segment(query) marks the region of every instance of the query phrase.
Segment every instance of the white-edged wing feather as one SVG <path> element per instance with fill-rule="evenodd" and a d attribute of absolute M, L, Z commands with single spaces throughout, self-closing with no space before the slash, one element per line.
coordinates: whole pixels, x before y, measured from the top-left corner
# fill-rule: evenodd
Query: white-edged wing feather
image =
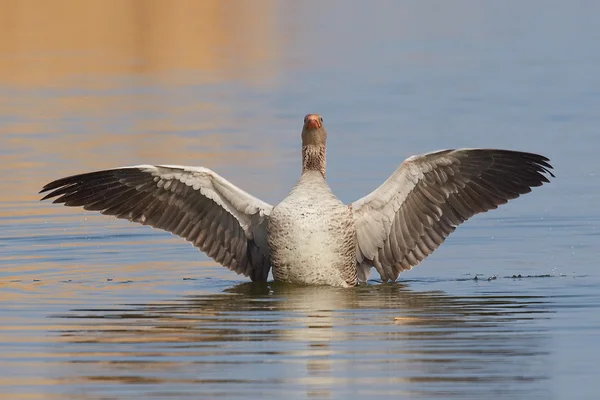
<path fill-rule="evenodd" d="M 138 165 L 88 173 L 59 179 L 44 186 L 41 192 L 49 192 L 42 200 L 53 198 L 55 203 L 63 203 L 67 206 L 82 206 L 87 210 L 92 210 L 165 230 L 184 238 L 203 251 L 217 262 L 238 273 L 249 277 L 256 282 L 266 280 L 270 267 L 269 251 L 266 238 L 267 232 L 267 222 L 272 206 L 245 192 L 208 168 L 170 165 Z"/>
<path fill-rule="evenodd" d="M 367 280 L 371 266 L 376 268 L 384 281 L 395 281 L 402 270 L 410 269 L 418 264 L 442 244 L 445 239 L 460 224 L 475 214 L 491 210 L 522 194 L 530 192 L 532 187 L 539 186 L 548 181 L 546 174 L 553 176 L 547 158 L 537 154 L 495 149 L 461 149 L 457 150 L 446 150 L 410 157 L 378 188 L 368 195 L 352 203 L 356 229 L 357 260 L 359 279 Z"/>

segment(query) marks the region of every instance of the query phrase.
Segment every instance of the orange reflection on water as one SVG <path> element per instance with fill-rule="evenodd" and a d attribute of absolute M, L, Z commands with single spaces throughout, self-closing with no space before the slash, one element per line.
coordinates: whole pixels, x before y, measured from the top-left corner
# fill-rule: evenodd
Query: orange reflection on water
<path fill-rule="evenodd" d="M 42 0 L 3 0 L 1 4 L 0 23 L 0 84 L 35 86 L 54 86 L 73 75 L 100 74 L 150 74 L 173 70 L 201 70 L 210 73 L 210 81 L 239 79 L 253 82 L 269 80 L 276 68 L 279 43 L 274 21 L 277 1 L 271 0 L 225 2 L 218 0 L 188 1 L 173 2 L 158 0 L 112 0 L 82 1 L 60 0 L 49 2 Z"/>
<path fill-rule="evenodd" d="M 272 116 L 257 113 L 254 117 L 236 115 L 231 103 L 214 97 L 220 94 L 188 93 L 181 89 L 196 85 L 238 82 L 244 85 L 266 87 L 275 83 L 281 47 L 276 20 L 277 2 L 270 0 L 223 2 L 217 0 L 168 2 L 151 0 L 70 1 L 0 0 L 0 157 L 0 184 L 11 188 L 0 192 L 0 217 L 41 215 L 53 212 L 37 203 L 39 190 L 44 183 L 68 175 L 94 170 L 141 163 L 199 165 L 220 170 L 225 166 L 245 172 L 249 165 L 260 169 L 273 168 L 275 148 L 264 120 Z M 266 188 L 258 182 L 247 183 L 248 178 L 242 173 L 240 178 L 225 176 L 246 190 L 258 195 Z"/>

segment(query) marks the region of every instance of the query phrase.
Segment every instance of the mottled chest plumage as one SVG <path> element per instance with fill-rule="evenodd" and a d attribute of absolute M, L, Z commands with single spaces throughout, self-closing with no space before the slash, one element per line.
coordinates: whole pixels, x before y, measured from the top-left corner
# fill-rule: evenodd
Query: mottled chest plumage
<path fill-rule="evenodd" d="M 289 282 L 343 286 L 353 286 L 357 284 L 354 223 L 350 209 L 335 197 L 320 174 L 309 173 L 304 176 L 288 197 L 272 210 L 269 225 L 269 243 L 274 280 Z"/>

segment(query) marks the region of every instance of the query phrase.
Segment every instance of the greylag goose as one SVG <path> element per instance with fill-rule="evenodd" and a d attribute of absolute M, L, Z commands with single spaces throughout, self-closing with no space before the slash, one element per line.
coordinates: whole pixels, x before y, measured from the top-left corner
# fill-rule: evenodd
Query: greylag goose
<path fill-rule="evenodd" d="M 547 182 L 552 173 L 548 158 L 537 154 L 497 149 L 470 149 L 444 150 L 408 157 L 385 182 L 371 193 L 349 205 L 343 204 L 332 192 L 326 181 L 326 130 L 321 116 L 309 113 L 304 119 L 302 134 L 302 175 L 286 199 L 274 207 L 249 194 L 208 168 L 170 165 L 140 165 L 93 172 L 62 178 L 45 185 L 40 193 L 48 192 L 42 200 L 54 198 L 54 203 L 76 206 L 168 231 L 184 238 L 220 264 L 255 281 L 266 281 L 271 267 L 275 281 L 350 287 L 368 279 L 372 266 L 376 269 L 384 282 L 396 280 L 401 272 L 416 266 L 436 249 L 457 226 L 474 215 L 493 209 Z"/>

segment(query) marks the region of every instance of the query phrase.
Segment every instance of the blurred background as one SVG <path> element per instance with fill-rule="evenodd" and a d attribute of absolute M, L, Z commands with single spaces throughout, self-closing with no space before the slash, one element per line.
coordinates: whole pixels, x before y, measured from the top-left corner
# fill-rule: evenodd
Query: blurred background
<path fill-rule="evenodd" d="M 0 0 L 0 396 L 7 398 L 125 398 L 215 396 L 252 398 L 365 397 L 480 398 L 491 394 L 501 398 L 594 398 L 599 388 L 595 332 L 600 330 L 598 261 L 600 116 L 600 4 L 590 1 L 314 1 Z M 394 285 L 371 284 L 351 291 L 245 285 L 246 280 L 219 266 L 184 241 L 162 232 L 88 212 L 39 202 L 41 185 L 66 175 L 144 162 L 206 166 L 263 200 L 275 204 L 287 194 L 300 174 L 300 130 L 305 113 L 322 113 L 328 130 L 328 182 L 342 200 L 349 203 L 376 188 L 410 155 L 444 148 L 496 147 L 535 152 L 548 156 L 557 170 L 553 182 L 489 214 L 476 217 L 457 230 L 438 251 Z"/>

